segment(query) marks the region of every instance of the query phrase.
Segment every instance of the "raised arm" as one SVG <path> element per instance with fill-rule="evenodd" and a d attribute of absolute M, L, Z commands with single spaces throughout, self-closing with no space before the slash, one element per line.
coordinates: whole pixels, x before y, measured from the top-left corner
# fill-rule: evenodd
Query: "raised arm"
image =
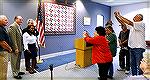
<path fill-rule="evenodd" d="M 122 16 L 121 16 L 119 12 L 115 12 L 115 14 L 114 12 L 115 16 L 119 23 L 124 24 L 125 23 L 129 25 L 133 26 L 133 22 Z"/>
<path fill-rule="evenodd" d="M 124 25 L 125 23 L 123 21 L 118 18 L 120 17 L 115 16 L 117 20 L 119 23 Z"/>

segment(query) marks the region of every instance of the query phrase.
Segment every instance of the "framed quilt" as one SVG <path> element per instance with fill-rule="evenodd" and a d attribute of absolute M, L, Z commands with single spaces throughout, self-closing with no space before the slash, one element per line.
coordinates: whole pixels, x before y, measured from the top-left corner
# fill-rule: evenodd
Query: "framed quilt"
<path fill-rule="evenodd" d="M 48 35 L 64 34 L 75 34 L 75 29 L 76 31 L 75 24 L 75 7 L 71 6 L 67 6 L 53 3 L 44 3 L 44 9 L 45 13 L 44 11 L 45 17 L 44 15 L 45 19 L 45 22 L 44 20 L 45 24 L 45 34 Z"/>

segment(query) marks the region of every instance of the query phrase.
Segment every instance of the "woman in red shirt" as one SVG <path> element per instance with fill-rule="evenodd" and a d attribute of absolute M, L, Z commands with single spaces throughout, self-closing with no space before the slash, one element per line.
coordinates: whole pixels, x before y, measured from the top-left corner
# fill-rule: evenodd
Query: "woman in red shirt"
<path fill-rule="evenodd" d="M 97 63 L 99 70 L 99 76 L 100 76 L 99 80 L 107 80 L 107 76 L 108 70 L 112 62 L 112 57 L 108 43 L 108 41 L 105 37 L 106 33 L 105 32 L 105 28 L 98 26 L 100 27 L 96 27 L 95 29 L 96 31 L 94 33 L 94 37 L 90 37 L 87 32 L 84 32 L 83 35 L 85 41 L 93 45 L 92 52 L 92 64 L 96 64 Z"/>

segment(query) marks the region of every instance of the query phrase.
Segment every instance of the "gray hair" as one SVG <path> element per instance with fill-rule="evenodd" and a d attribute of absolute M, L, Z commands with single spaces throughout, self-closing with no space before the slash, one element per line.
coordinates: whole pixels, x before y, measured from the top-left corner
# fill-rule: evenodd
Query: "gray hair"
<path fill-rule="evenodd" d="M 1 20 L 5 17 L 7 16 L 3 15 L 0 15 L 0 20 Z"/>
<path fill-rule="evenodd" d="M 28 19 L 27 22 L 27 24 L 29 24 L 31 20 L 34 24 L 34 20 L 32 19 Z"/>

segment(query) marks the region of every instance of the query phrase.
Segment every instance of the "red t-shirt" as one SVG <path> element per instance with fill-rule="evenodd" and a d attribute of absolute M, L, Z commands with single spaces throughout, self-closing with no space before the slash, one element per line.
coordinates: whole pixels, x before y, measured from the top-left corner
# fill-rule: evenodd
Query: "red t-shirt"
<path fill-rule="evenodd" d="M 99 63 L 104 63 L 111 62 L 112 61 L 112 57 L 108 43 L 107 39 L 103 36 L 98 36 L 94 37 L 85 37 L 84 40 L 89 43 L 92 44 L 93 44 L 92 53 L 92 64 Z"/>

